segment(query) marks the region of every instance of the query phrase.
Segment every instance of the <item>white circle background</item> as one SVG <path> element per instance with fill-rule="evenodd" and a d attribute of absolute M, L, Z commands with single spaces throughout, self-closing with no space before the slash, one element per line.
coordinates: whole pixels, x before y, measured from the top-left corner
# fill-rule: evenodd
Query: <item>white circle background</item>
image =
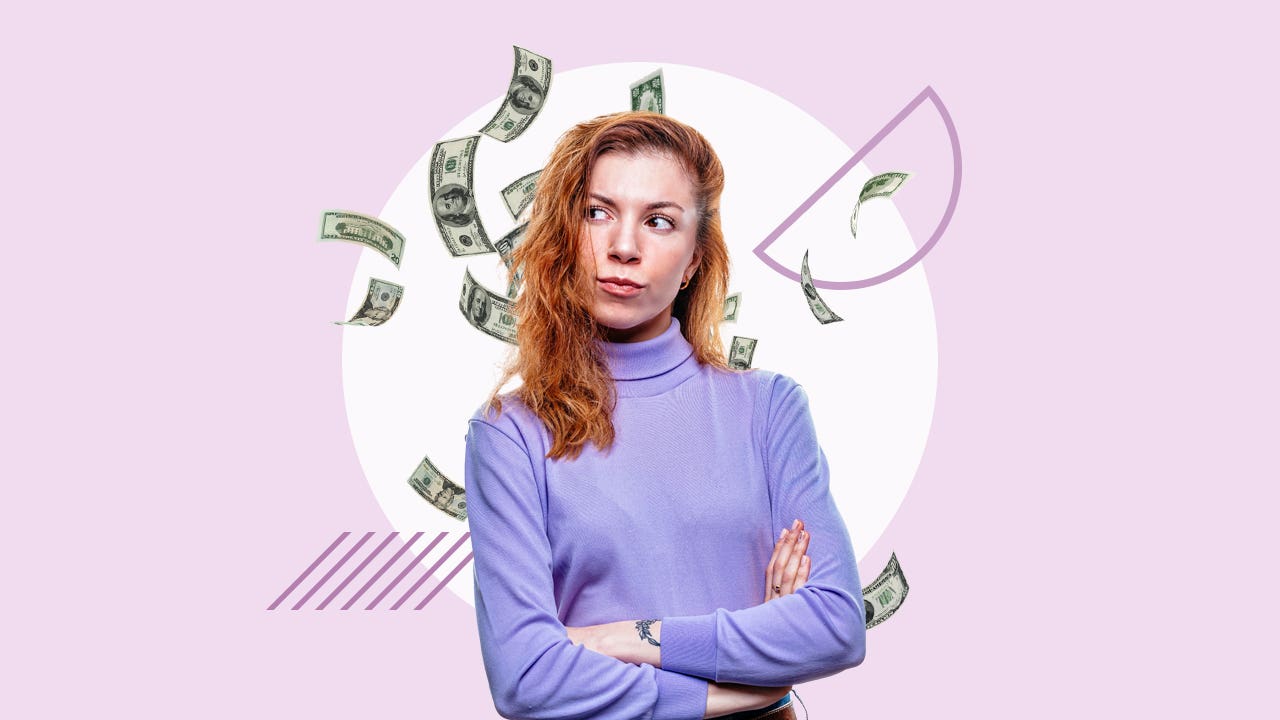
<path fill-rule="evenodd" d="M 821 325 L 811 315 L 800 287 L 763 264 L 751 250 L 853 154 L 852 150 L 822 124 L 782 98 L 733 77 L 690 66 L 663 64 L 668 114 L 700 130 L 717 149 L 728 178 L 722 200 L 723 227 L 732 262 L 730 291 L 743 293 L 738 322 L 721 325 L 726 347 L 734 334 L 759 339 L 752 365 L 793 376 L 806 390 L 819 439 L 829 461 L 832 491 L 860 560 L 880 536 L 902 502 L 922 456 L 933 414 L 937 377 L 937 339 L 932 302 L 922 264 L 885 283 L 854 291 L 819 290 L 843 322 Z M 430 147 L 388 200 L 380 216 L 407 237 L 399 270 L 375 251 L 362 252 L 350 290 L 349 308 L 358 308 L 372 276 L 404 285 L 404 296 L 395 316 L 382 327 L 344 327 L 342 372 L 348 418 L 357 455 L 376 498 L 396 531 L 427 531 L 421 544 L 440 531 L 459 532 L 464 526 L 421 499 L 406 482 L 425 454 L 449 478 L 463 485 L 466 423 L 497 382 L 499 365 L 510 346 L 472 328 L 457 307 L 465 267 L 488 288 L 506 293 L 505 268 L 496 254 L 452 258 L 440 238 L 429 208 Z M 556 74 L 542 112 L 522 136 L 506 144 L 483 135 L 476 154 L 474 188 L 485 231 L 494 241 L 515 226 L 499 192 L 508 183 L 543 166 L 557 138 L 575 122 L 629 108 L 628 85 L 659 66 L 656 62 L 589 66 Z M 898 265 L 916 250 L 907 228 L 890 200 L 871 201 L 860 212 L 857 240 L 849 234 L 849 215 L 860 187 L 873 173 L 861 163 L 768 249 L 768 254 L 798 272 L 806 248 L 814 278 L 839 281 L 870 277 Z M 502 95 L 464 118 L 441 140 L 476 134 L 500 106 Z M 474 606 L 471 563 L 449 581 L 449 589 Z"/>

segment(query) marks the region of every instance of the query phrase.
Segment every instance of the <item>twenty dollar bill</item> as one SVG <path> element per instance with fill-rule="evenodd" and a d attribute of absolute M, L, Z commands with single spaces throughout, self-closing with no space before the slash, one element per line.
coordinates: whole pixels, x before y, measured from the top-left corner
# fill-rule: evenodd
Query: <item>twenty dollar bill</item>
<path fill-rule="evenodd" d="M 431 462 L 428 457 L 424 457 L 407 482 L 425 500 L 452 517 L 462 521 L 467 520 L 465 493 L 463 488 L 443 475 Z"/>
<path fill-rule="evenodd" d="M 323 215 L 320 236 L 321 241 L 339 240 L 357 243 L 373 248 L 389 259 L 399 269 L 405 242 L 404 236 L 388 224 L 377 218 L 346 211 L 325 211 Z"/>

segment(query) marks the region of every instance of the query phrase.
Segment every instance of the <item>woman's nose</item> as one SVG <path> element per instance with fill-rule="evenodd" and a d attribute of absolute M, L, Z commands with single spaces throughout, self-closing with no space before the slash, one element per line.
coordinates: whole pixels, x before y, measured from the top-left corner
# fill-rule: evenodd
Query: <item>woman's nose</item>
<path fill-rule="evenodd" d="M 637 234 L 631 223 L 617 223 L 611 229 L 609 240 L 609 254 L 610 258 L 622 263 L 630 262 L 639 257 Z"/>

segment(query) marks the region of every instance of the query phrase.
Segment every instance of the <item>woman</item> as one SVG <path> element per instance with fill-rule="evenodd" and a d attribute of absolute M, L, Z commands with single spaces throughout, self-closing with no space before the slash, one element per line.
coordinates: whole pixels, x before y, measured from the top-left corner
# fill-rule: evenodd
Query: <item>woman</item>
<path fill-rule="evenodd" d="M 539 180 L 527 235 L 513 253 L 512 270 L 523 269 L 523 290 L 516 302 L 519 344 L 497 387 L 519 374 L 524 384 L 508 395 L 494 394 L 469 422 L 465 474 L 474 559 L 476 610 L 484 660 L 497 711 L 506 718 L 651 718 L 662 720 L 726 716 L 781 718 L 791 713 L 789 687 L 857 665 L 864 656 L 863 600 L 848 533 L 829 493 L 827 461 L 816 439 L 805 393 L 792 378 L 763 370 L 734 371 L 726 363 L 718 330 L 730 268 L 718 212 L 724 170 L 711 147 L 698 132 L 663 115 L 632 111 L 581 123 L 562 136 Z"/>

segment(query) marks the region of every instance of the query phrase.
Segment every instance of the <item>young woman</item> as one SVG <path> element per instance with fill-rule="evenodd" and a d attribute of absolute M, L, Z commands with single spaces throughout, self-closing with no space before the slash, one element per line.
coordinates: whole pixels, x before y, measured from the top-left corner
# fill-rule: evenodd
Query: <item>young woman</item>
<path fill-rule="evenodd" d="M 496 391 L 468 424 L 465 477 L 474 559 L 476 607 L 483 658 L 497 711 L 504 717 L 683 720 L 709 717 L 794 718 L 789 687 L 858 665 L 864 657 L 865 623 L 858 573 L 847 530 L 829 492 L 827 458 L 818 445 L 805 391 L 788 376 L 763 370 L 733 371 L 726 362 L 718 329 L 728 284 L 729 259 L 717 211 L 725 177 L 718 158 L 701 133 L 664 115 L 630 111 L 579 124 L 562 136 L 539 180 L 527 235 L 513 253 L 512 270 L 523 270 L 523 289 L 516 303 L 519 342 L 497 388 L 519 373 L 523 385 L 505 396 Z"/>

